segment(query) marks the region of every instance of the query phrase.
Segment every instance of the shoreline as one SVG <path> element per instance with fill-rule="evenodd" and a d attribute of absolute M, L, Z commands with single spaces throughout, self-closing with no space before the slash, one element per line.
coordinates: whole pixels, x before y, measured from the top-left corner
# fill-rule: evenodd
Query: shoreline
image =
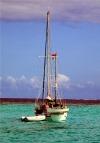
<path fill-rule="evenodd" d="M 100 105 L 100 99 L 61 99 L 62 102 L 66 104 L 74 104 L 79 105 L 77 104 L 90 105 L 98 105 L 96 104 Z M 36 99 L 34 98 L 35 99 L 29 98 L 0 98 L 0 104 L 18 104 L 16 103 L 23 104 L 28 104 L 35 103 Z M 39 99 L 39 103 L 40 102 L 43 100 Z"/>

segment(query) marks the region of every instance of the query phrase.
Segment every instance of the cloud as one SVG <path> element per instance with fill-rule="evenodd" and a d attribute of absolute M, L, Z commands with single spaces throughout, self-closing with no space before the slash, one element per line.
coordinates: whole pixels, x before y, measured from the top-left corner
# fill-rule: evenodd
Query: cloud
<path fill-rule="evenodd" d="M 42 93 L 42 80 L 38 79 L 40 78 L 35 77 L 27 78 L 27 77 L 23 75 L 19 78 L 15 78 L 11 76 L 5 77 L 0 77 L 0 96 L 5 97 L 28 97 L 26 98 L 30 97 L 28 98 L 32 97 L 36 97 L 40 95 L 38 94 L 42 94 L 38 92 L 40 92 L 40 89 Z M 58 77 L 58 82 L 60 86 L 64 87 L 66 85 L 67 87 L 67 84 L 65 84 L 69 81 L 69 77 L 66 76 L 62 74 L 59 74 Z"/>
<path fill-rule="evenodd" d="M 32 19 L 36 20 L 40 20 L 44 18 L 46 14 L 47 11 L 50 10 L 52 16 L 51 17 L 55 20 L 65 21 L 72 22 L 80 22 L 84 21 L 91 22 L 100 23 L 100 0 L 48 0 L 20 0 L 4 0 L 0 2 L 0 4 L 1 14 L 0 19 L 9 20 L 32 20 Z"/>
<path fill-rule="evenodd" d="M 41 83 L 42 81 L 36 77 L 28 78 L 24 75 L 19 78 L 15 78 L 11 76 L 5 77 L 0 77 L 0 97 L 4 97 L 15 98 L 13 97 L 20 98 L 35 98 L 41 95 L 42 89 Z M 100 85 L 95 84 L 93 81 L 88 81 L 84 83 L 72 83 L 72 82 L 68 76 L 62 74 L 58 74 L 57 78 L 59 86 L 58 91 L 60 97 L 64 98 L 81 99 L 100 99 Z"/>
<path fill-rule="evenodd" d="M 11 76 L 8 76 L 7 79 L 8 83 L 12 83 L 10 84 L 14 85 L 16 84 L 16 79 Z"/>
<path fill-rule="evenodd" d="M 100 86 L 98 82 L 98 84 L 93 82 L 94 81 L 87 81 L 83 83 L 71 83 L 69 87 L 70 88 L 64 88 L 63 90 L 63 94 L 66 95 L 66 98 L 70 98 L 74 99 L 72 98 L 77 99 L 100 99 Z"/>
<path fill-rule="evenodd" d="M 25 97 L 29 98 L 32 97 L 36 97 L 38 94 L 39 87 L 40 85 L 39 80 L 35 77 L 33 77 L 29 79 L 27 77 L 23 76 L 22 76 L 19 78 L 15 78 L 11 76 L 7 76 L 9 77 L 4 77 L 4 78 L 2 77 L 0 81 L 1 83 L 0 89 L 1 97 L 16 97 L 20 98 L 24 97 L 25 99 Z"/>
<path fill-rule="evenodd" d="M 60 82 L 69 82 L 70 80 L 71 79 L 67 76 L 63 74 L 58 74 L 57 77 L 57 81 Z"/>
<path fill-rule="evenodd" d="M 63 74 L 58 74 L 57 77 L 58 86 L 65 87 L 65 88 L 69 88 L 70 82 L 70 78 L 67 76 Z"/>

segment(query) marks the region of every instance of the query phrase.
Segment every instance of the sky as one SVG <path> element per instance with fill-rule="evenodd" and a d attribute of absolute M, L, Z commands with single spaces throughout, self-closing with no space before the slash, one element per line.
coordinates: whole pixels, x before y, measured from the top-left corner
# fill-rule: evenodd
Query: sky
<path fill-rule="evenodd" d="M 3 97 L 34 98 L 41 94 L 42 81 L 43 71 L 43 58 L 40 57 L 44 55 L 45 36 L 46 18 L 46 14 L 49 9 L 50 13 L 50 40 L 51 48 L 52 52 L 56 51 L 58 55 L 58 76 L 59 93 L 63 98 L 82 99 L 100 99 L 100 0 L 20 0 L 4 0 L 0 2 L 0 66 L 0 96 Z"/>

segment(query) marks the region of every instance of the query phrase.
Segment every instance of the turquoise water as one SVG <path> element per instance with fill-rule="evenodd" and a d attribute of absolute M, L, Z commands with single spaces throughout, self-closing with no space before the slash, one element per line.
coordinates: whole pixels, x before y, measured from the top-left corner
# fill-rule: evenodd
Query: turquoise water
<path fill-rule="evenodd" d="M 3 143 L 100 143 L 100 105 L 84 106 L 69 106 L 70 110 L 66 122 L 59 123 L 55 123 L 46 121 L 36 122 L 21 122 L 19 118 L 24 115 L 32 115 L 34 106 L 31 104 L 26 105 L 26 104 L 6 104 L 4 105 L 0 105 L 0 142 Z"/>

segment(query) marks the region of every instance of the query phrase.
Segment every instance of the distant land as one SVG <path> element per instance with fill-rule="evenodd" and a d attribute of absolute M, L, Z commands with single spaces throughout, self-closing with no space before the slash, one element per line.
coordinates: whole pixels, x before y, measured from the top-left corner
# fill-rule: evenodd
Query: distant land
<path fill-rule="evenodd" d="M 37 99 L 27 98 L 0 98 L 0 104 L 9 104 L 13 103 L 11 104 L 16 103 L 17 105 L 17 103 L 21 104 L 21 103 L 25 104 L 23 103 L 27 104 L 26 103 L 30 104 L 31 103 L 35 103 L 35 100 Z M 82 104 L 87 105 L 100 104 L 100 99 L 93 100 L 85 99 L 62 99 L 61 101 L 66 104 Z M 41 102 L 41 99 L 38 100 Z"/>

